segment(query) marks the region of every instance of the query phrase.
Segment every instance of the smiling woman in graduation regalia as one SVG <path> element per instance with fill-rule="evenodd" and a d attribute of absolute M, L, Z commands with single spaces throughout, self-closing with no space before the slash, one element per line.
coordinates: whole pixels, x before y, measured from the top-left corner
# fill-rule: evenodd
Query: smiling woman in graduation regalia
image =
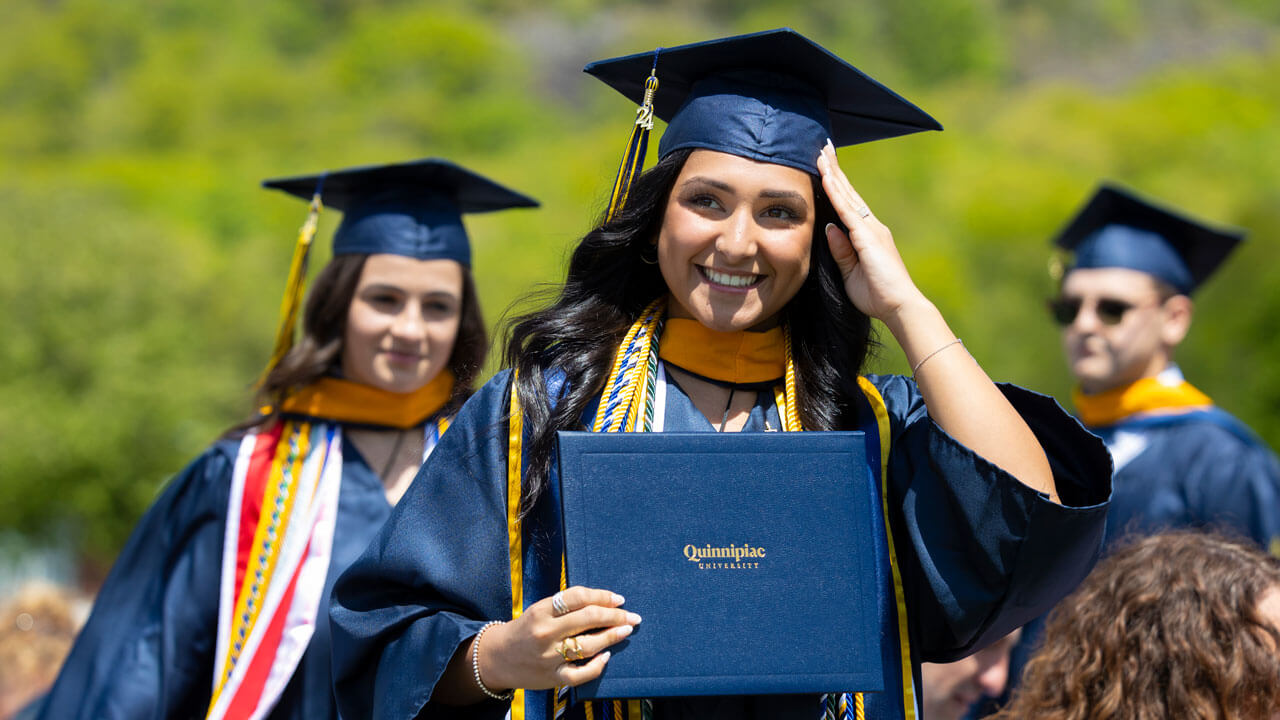
<path fill-rule="evenodd" d="M 940 127 L 930 116 L 792 30 L 781 30 L 668 49 L 592 64 L 587 70 L 643 105 L 606 220 L 576 247 L 561 294 L 552 306 L 518 320 L 507 350 L 512 371 L 499 374 L 472 398 L 372 545 L 338 582 L 332 607 L 336 691 L 345 717 L 471 717 L 784 718 L 863 713 L 870 718 L 915 717 L 919 661 L 959 658 L 1040 612 L 1082 579 L 1098 550 L 1111 469 L 1103 446 L 1048 398 L 991 382 L 911 280 L 887 231 L 838 168 L 833 144 L 846 145 Z M 610 651 L 652 608 L 630 608 L 608 588 L 563 588 L 560 509 L 553 457 L 555 430 L 585 427 L 601 431 L 864 430 L 870 474 L 882 489 L 873 544 L 882 573 L 859 579 L 877 587 L 885 693 L 757 696 L 594 702 L 568 707 L 561 688 L 591 680 L 605 669 Z M 882 319 L 904 350 L 916 378 L 859 376 L 870 345 L 870 318 Z M 644 155 L 645 124 L 654 115 L 669 121 L 656 166 L 630 182 Z M 831 643 L 854 644 L 861 638 L 832 637 Z"/>
<path fill-rule="evenodd" d="M 313 202 L 295 255 L 276 351 L 260 391 L 269 410 L 213 445 L 173 480 L 141 520 L 100 592 L 92 614 L 43 706 L 41 718 L 335 718 L 325 604 L 335 577 L 363 550 L 471 390 L 488 346 L 470 269 L 470 247 L 459 215 L 537 203 L 446 161 L 427 160 L 264 183 Z M 308 300 L 302 342 L 292 344 L 308 249 L 321 200 L 345 212 L 334 239 L 334 260 L 322 271 Z"/>

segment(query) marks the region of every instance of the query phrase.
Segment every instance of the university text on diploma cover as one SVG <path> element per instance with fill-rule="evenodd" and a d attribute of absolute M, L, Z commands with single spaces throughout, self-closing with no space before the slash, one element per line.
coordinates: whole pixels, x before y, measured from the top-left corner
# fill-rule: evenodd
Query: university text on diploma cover
<path fill-rule="evenodd" d="M 883 528 L 874 476 L 867 468 L 863 432 L 766 433 L 609 433 L 559 432 L 559 464 L 568 584 L 608 589 L 626 597 L 625 607 L 645 618 L 630 637 L 612 648 L 613 654 L 601 678 L 575 689 L 578 699 L 872 691 L 883 690 L 875 577 L 882 572 L 872 539 Z"/>

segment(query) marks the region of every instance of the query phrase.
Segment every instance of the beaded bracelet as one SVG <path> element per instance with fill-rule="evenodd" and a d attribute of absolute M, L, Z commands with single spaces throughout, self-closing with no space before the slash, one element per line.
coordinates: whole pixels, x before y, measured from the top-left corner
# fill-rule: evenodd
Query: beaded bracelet
<path fill-rule="evenodd" d="M 479 689 L 488 697 L 497 700 L 504 701 L 511 700 L 514 694 L 514 690 L 509 690 L 502 694 L 495 693 L 486 686 L 481 679 L 478 658 L 478 653 L 480 641 L 483 635 L 491 626 L 503 624 L 503 621 L 490 621 L 479 630 L 474 639 L 472 645 L 472 655 L 471 659 L 474 679 Z"/>
<path fill-rule="evenodd" d="M 958 337 L 953 340 L 943 345 L 927 355 L 922 359 L 916 363 L 912 370 L 912 376 L 914 377 L 920 368 L 927 361 L 949 347 L 956 344 L 961 344 L 963 347 L 963 341 Z"/>

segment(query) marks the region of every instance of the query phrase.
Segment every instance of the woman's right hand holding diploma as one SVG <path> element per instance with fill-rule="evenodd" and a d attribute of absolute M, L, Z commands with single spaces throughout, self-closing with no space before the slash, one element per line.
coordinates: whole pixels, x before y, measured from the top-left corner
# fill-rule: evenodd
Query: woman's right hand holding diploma
<path fill-rule="evenodd" d="M 610 591 L 575 586 L 530 605 L 516 620 L 491 627 L 484 635 L 477 657 L 479 672 L 484 685 L 499 693 L 513 688 L 544 689 L 560 686 L 577 686 L 599 677 L 611 656 L 608 648 L 628 637 L 641 618 L 638 614 L 621 609 L 624 597 Z"/>

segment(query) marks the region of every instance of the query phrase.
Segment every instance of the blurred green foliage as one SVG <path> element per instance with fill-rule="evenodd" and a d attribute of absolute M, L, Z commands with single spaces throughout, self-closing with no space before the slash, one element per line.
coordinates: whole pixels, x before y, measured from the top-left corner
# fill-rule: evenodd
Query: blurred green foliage
<path fill-rule="evenodd" d="M 932 112 L 948 130 L 843 150 L 841 159 L 857 187 L 894 231 L 914 275 L 991 374 L 1066 397 L 1070 384 L 1042 301 L 1050 294 L 1047 240 L 1103 177 L 1124 182 L 1196 215 L 1250 229 L 1253 237 L 1198 297 L 1197 322 L 1179 358 L 1192 380 L 1280 447 L 1280 315 L 1280 6 L 1268 0 L 918 0 L 793 4 L 775 0 L 693 0 L 682 2 L 318 0 L 277 4 L 238 0 L 30 0 L 11 4 L 0 30 L 0 305 L 0 525 L 42 541 L 61 534 L 93 565 L 108 563 L 163 481 L 251 408 L 250 386 L 266 356 L 302 203 L 257 189 L 260 178 L 428 156 L 452 158 L 541 198 L 544 209 L 470 217 L 483 303 L 494 324 L 513 300 L 560 276 L 567 251 L 598 215 L 633 113 L 629 103 L 578 72 L 589 59 L 789 24 L 823 43 Z M 886 334 L 878 370 L 904 371 L 900 353 Z M 320 234 L 327 238 L 337 219 L 326 212 Z"/>

